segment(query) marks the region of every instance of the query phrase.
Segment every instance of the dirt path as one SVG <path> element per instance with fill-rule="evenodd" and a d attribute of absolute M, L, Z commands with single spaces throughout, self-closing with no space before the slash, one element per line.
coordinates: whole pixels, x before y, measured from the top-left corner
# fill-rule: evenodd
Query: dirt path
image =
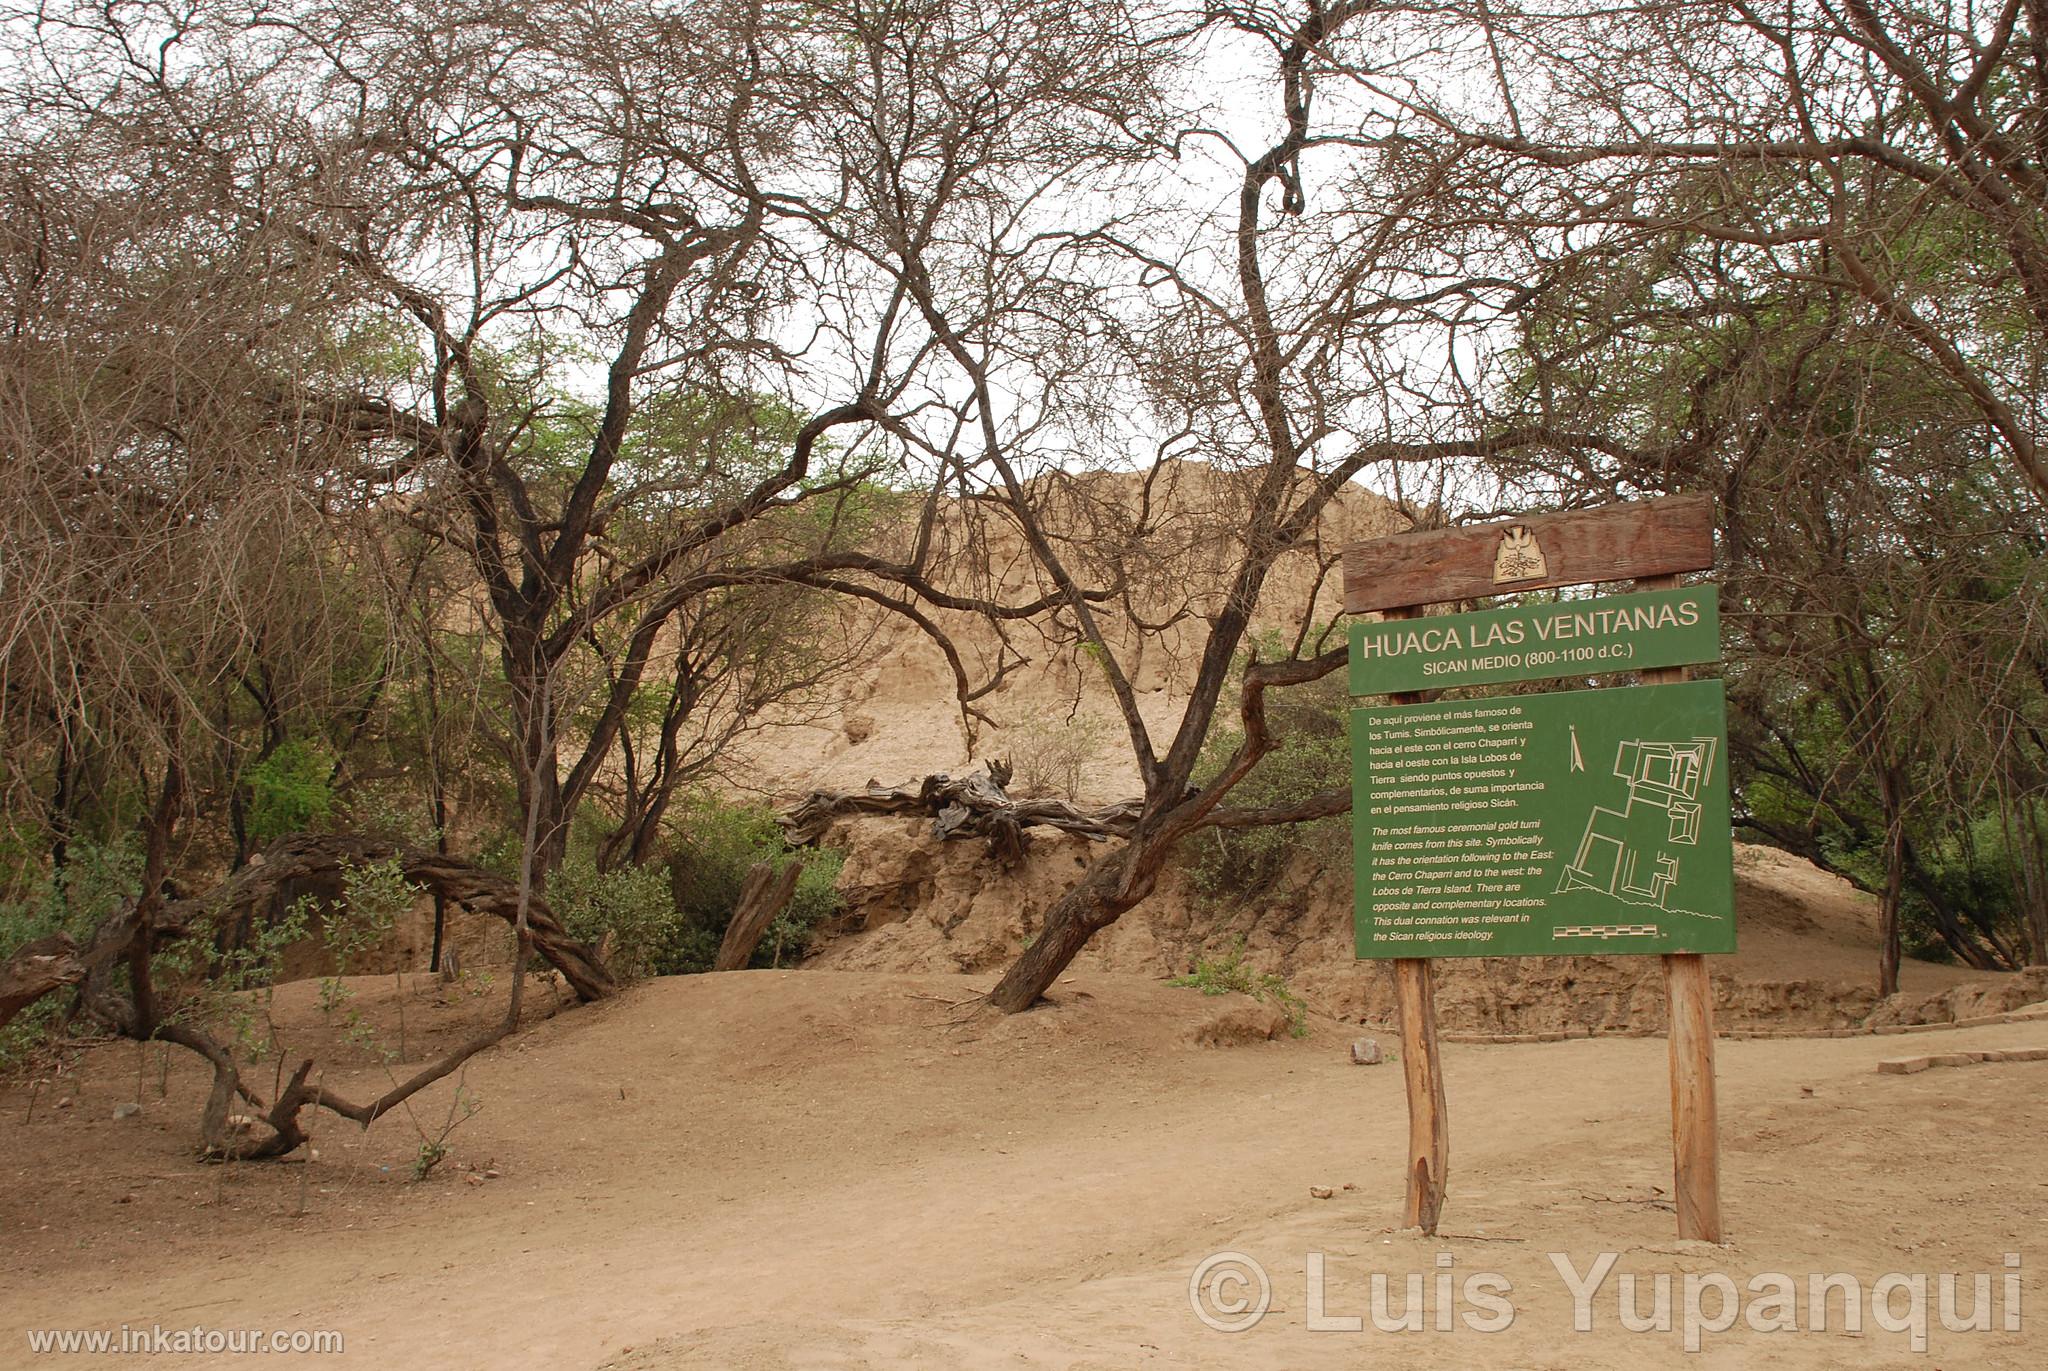
<path fill-rule="evenodd" d="M 1447 1048 L 1454 1168 L 1443 1242 L 1394 1232 L 1405 1122 L 1398 1069 L 1349 1066 L 1343 1026 L 1323 1023 L 1307 1040 L 1200 1049 L 1193 1032 L 1229 1004 L 1135 978 L 1085 974 L 1061 986 L 1062 1004 L 1015 1020 L 955 1019 L 976 982 L 940 976 L 765 972 L 656 982 L 609 1006 L 562 1015 L 474 1065 L 467 1083 L 484 1108 L 450 1138 L 454 1158 L 423 1186 L 403 1180 L 417 1137 L 395 1118 L 356 1144 L 335 1133 L 306 1174 L 309 1212 L 295 1219 L 301 1167 L 195 1169 L 180 1153 L 201 1081 L 181 1068 L 140 1120 L 110 1121 L 111 1104 L 134 1094 L 132 1048 L 89 1066 L 74 1105 L 25 1124 L 20 1092 L 0 1096 L 9 1182 L 0 1213 L 11 1276 L 0 1296 L 0 1365 L 27 1365 L 26 1328 L 173 1325 L 341 1329 L 349 1365 L 443 1367 L 1350 1367 L 1397 1349 L 1402 1367 L 2038 1367 L 2048 1361 L 2048 1330 L 1944 1332 L 1930 1283 L 1931 1356 L 1870 1322 L 1866 1288 L 1881 1274 L 1967 1273 L 1991 1273 L 1996 1295 L 2015 1251 L 2031 1283 L 2048 1205 L 2042 1062 L 1877 1076 L 1877 1059 L 1928 1047 L 2048 1045 L 2048 1021 L 1901 1039 L 1727 1042 L 1721 1056 L 1729 1249 L 1680 1250 L 1659 1188 L 1668 1183 L 1663 1044 L 1651 1039 Z M 1593 1304 L 1594 1330 L 1578 1334 L 1553 1250 L 1584 1271 L 1606 1250 L 1620 1254 L 1614 1273 L 1795 1274 L 1804 1329 L 1808 1272 L 1852 1271 L 1866 1284 L 1863 1333 L 1714 1332 L 1687 1358 L 1680 1330 L 1631 1335 L 1620 1326 L 1613 1278 Z M 1310 1331 L 1307 1267 L 1321 1252 L 1325 1316 L 1369 1315 L 1371 1273 L 1392 1273 L 1395 1313 L 1409 1276 L 1500 1274 L 1516 1317 L 1506 1331 L 1424 1331 Z M 1212 1332 L 1190 1310 L 1189 1278 L 1199 1261 L 1227 1249 L 1256 1258 L 1273 1284 L 1272 1311 L 1247 1333 Z M 123 1365 L 236 1364 L 170 1355 Z"/>

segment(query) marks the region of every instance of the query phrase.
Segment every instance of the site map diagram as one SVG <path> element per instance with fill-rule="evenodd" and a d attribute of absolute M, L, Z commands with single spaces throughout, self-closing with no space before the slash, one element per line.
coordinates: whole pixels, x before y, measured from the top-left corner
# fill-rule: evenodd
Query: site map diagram
<path fill-rule="evenodd" d="M 1357 951 L 1361 957 L 1517 955 L 1733 951 L 1733 891 L 1723 692 L 1717 680 L 1459 700 L 1356 710 L 1353 720 Z"/>

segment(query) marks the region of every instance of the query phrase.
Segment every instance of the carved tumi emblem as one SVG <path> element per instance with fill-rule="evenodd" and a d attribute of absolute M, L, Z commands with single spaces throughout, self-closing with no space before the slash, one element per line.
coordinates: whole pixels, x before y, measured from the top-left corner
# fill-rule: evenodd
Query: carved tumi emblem
<path fill-rule="evenodd" d="M 1496 585 L 1541 578 L 1548 576 L 1548 566 L 1541 548 L 1531 531 L 1525 526 L 1508 526 L 1496 553 L 1492 578 Z"/>

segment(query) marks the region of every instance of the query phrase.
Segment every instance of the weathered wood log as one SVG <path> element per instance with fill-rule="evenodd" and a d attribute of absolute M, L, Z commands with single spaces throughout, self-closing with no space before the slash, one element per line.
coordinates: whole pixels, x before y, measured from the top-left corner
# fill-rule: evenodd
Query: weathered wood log
<path fill-rule="evenodd" d="M 714 961 L 712 971 L 723 972 L 744 969 L 770 924 L 790 903 L 802 871 L 802 863 L 791 859 L 778 872 L 772 863 L 765 861 L 754 864 L 744 879 L 734 912 Z"/>
<path fill-rule="evenodd" d="M 981 837 L 989 840 L 991 852 L 1006 869 L 1023 856 L 1028 827 L 1049 827 L 1100 840 L 1129 837 L 1142 804 L 1133 799 L 1087 811 L 1055 798 L 1012 798 L 1005 791 L 1010 769 L 1000 762 L 990 762 L 986 771 L 958 777 L 936 772 L 915 786 L 884 787 L 872 780 L 864 790 L 849 792 L 814 791 L 778 817 L 788 841 L 796 847 L 814 844 L 837 818 L 860 814 L 931 815 L 933 836 L 942 839 Z"/>
<path fill-rule="evenodd" d="M 243 870 L 202 896 L 165 905 L 155 920 L 159 937 L 168 924 L 182 929 L 203 913 L 226 918 L 249 914 L 288 884 L 339 877 L 344 867 L 397 859 L 407 880 L 475 912 L 493 915 L 517 924 L 518 883 L 449 855 L 348 835 L 298 834 L 279 839 L 251 858 Z M 555 918 L 543 897 L 536 892 L 529 898 L 528 925 L 533 949 L 562 974 L 580 999 L 588 1002 L 615 994 L 620 986 L 593 949 L 570 936 Z"/>
<path fill-rule="evenodd" d="M 292 884 L 339 877 L 344 867 L 398 858 L 406 879 L 469 909 L 517 923 L 517 883 L 450 856 L 347 835 L 300 835 L 283 837 L 255 855 L 241 871 L 199 897 L 158 903 L 148 921 L 148 948 L 137 947 L 143 930 L 138 904 L 128 900 L 96 929 L 85 950 L 62 933 L 39 939 L 18 949 L 0 969 L 0 1026 L 46 994 L 80 983 L 111 1015 L 119 998 L 102 994 L 108 974 L 132 953 L 151 954 L 209 916 L 219 919 L 253 918 L 280 890 Z M 537 893 L 529 900 L 528 925 L 533 949 L 561 973 L 581 1000 L 590 1001 L 617 993 L 618 983 L 593 950 L 569 935 Z"/>
<path fill-rule="evenodd" d="M 864 790 L 852 792 L 813 791 L 796 804 L 778 815 L 778 823 L 790 845 L 800 847 L 815 844 L 836 819 L 850 814 L 917 814 L 925 811 L 921 791 L 908 786 L 887 787 L 871 780 Z"/>
<path fill-rule="evenodd" d="M 4 1026 L 22 1009 L 55 990 L 80 983 L 87 974 L 86 964 L 81 960 L 76 942 L 69 935 L 57 933 L 30 942 L 19 948 L 0 969 L 0 1026 Z"/>

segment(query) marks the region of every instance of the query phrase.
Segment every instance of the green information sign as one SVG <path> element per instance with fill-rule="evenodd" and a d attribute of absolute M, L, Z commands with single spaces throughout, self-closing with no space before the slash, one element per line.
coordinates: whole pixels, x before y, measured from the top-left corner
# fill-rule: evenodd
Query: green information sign
<path fill-rule="evenodd" d="M 1356 696 L 1714 662 L 1720 659 L 1717 586 L 1702 584 L 1684 588 L 1572 601 L 1537 603 L 1475 613 L 1351 624 L 1350 693 Z"/>
<path fill-rule="evenodd" d="M 1646 953 L 1730 953 L 1735 947 L 1725 708 L 1721 682 L 1700 682 L 1360 709 L 1352 712 L 1356 947 L 1360 958 Z"/>

